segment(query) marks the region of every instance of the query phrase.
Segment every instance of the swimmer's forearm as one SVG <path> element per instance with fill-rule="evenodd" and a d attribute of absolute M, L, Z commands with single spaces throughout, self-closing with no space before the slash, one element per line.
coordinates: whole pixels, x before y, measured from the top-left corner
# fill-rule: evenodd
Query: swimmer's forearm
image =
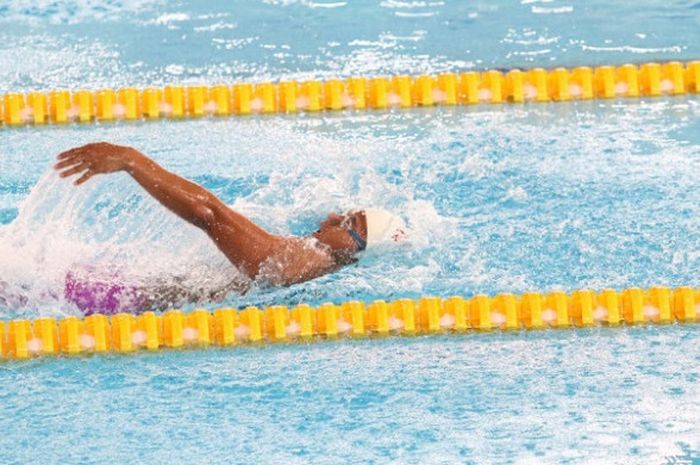
<path fill-rule="evenodd" d="M 285 244 L 284 238 L 272 235 L 244 216 L 229 208 L 213 194 L 197 184 L 168 171 L 137 150 L 129 147 L 100 142 L 78 147 L 59 154 L 55 168 L 63 179 L 80 173 L 74 184 L 79 185 L 85 183 L 94 175 L 125 171 L 153 197 L 164 206 L 183 219 L 204 230 L 214 241 L 220 250 L 237 266 L 244 270 L 251 277 L 256 275 L 260 265 Z"/>
<path fill-rule="evenodd" d="M 125 170 L 152 196 L 167 208 L 185 220 L 205 230 L 214 236 L 214 230 L 223 226 L 232 229 L 243 237 L 248 237 L 252 234 L 259 236 L 270 236 L 267 232 L 253 223 L 248 219 L 232 210 L 213 194 L 201 186 L 175 174 L 165 169 L 142 153 L 134 149 L 130 149 L 126 162 Z"/>
<path fill-rule="evenodd" d="M 229 260 L 250 277 L 257 276 L 260 264 L 268 258 L 280 244 L 280 239 L 261 228 L 247 218 L 228 207 L 213 194 L 197 184 L 168 171 L 140 152 L 132 149 L 126 157 L 124 170 L 150 194 L 164 206 L 180 217 L 205 231 Z"/>
<path fill-rule="evenodd" d="M 185 220 L 200 227 L 204 227 L 210 215 L 211 206 L 219 201 L 215 196 L 202 187 L 168 171 L 146 156 L 135 149 L 131 149 L 126 160 L 125 170 L 136 181 L 152 196 L 167 208 Z"/>
<path fill-rule="evenodd" d="M 211 222 L 214 211 L 220 207 L 221 201 L 210 192 L 197 184 L 168 171 L 146 156 L 133 148 L 127 159 L 125 171 L 129 173 L 146 191 L 168 209 L 187 221 L 199 227 L 204 228 Z"/>

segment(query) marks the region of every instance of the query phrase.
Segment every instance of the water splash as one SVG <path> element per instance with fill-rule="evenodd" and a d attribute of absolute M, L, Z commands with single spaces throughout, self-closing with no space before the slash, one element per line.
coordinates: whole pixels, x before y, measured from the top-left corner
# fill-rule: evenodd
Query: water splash
<path fill-rule="evenodd" d="M 243 281 L 242 275 L 233 268 L 200 231 L 169 214 L 152 199 L 144 194 L 123 175 L 100 178 L 79 190 L 50 171 L 43 176 L 20 207 L 19 216 L 9 225 L 0 229 L 0 256 L 6 257 L 0 265 L 0 300 L 0 305 L 19 311 L 33 309 L 41 314 L 77 313 L 76 305 L 66 300 L 66 277 L 69 273 L 112 285 L 126 286 L 144 291 L 151 302 L 160 296 L 166 298 L 161 304 L 183 304 L 183 298 L 198 294 L 209 295 L 235 281 Z"/>
<path fill-rule="evenodd" d="M 9 132 L 2 170 L 4 180 L 27 179 L 26 171 L 45 163 L 37 158 L 20 158 L 36 151 L 54 150 L 100 139 L 135 145 L 172 170 L 206 186 L 227 203 L 273 233 L 303 235 L 313 231 L 328 212 L 367 206 L 383 207 L 401 214 L 411 229 L 411 241 L 397 248 L 366 252 L 358 264 L 312 281 L 284 288 L 262 288 L 254 284 L 247 294 L 228 293 L 222 304 L 233 306 L 306 303 L 415 296 L 510 292 L 536 290 L 692 284 L 700 261 L 696 167 L 700 164 L 695 117 L 700 109 L 693 101 L 664 99 L 653 102 L 594 104 L 550 105 L 504 111 L 490 108 L 293 118 L 216 120 L 140 125 L 124 125 L 35 132 L 30 143 L 23 132 Z M 97 178 L 78 190 L 47 175 L 38 181 L 13 224 L 0 229 L 0 249 L 4 258 L 0 274 L 16 295 L 29 295 L 28 300 L 9 302 L 0 306 L 36 312 L 72 312 L 76 310 L 61 300 L 61 280 L 76 263 L 119 268 L 119 274 L 143 282 L 212 294 L 217 286 L 239 276 L 203 234 L 167 212 L 124 175 Z M 183 298 L 192 306 L 197 299 Z"/>
<path fill-rule="evenodd" d="M 0 305 L 11 318 L 20 314 L 75 314 L 90 309 L 96 292 L 103 300 L 119 302 L 108 306 L 108 311 L 144 306 L 149 308 L 186 307 L 203 304 L 242 305 L 337 299 L 342 293 L 374 289 L 387 295 L 406 288 L 389 275 L 379 279 L 371 274 L 400 263 L 409 263 L 404 283 L 418 293 L 430 276 L 440 274 L 440 267 L 434 260 L 416 267 L 411 257 L 421 256 L 434 240 L 459 241 L 455 220 L 440 216 L 432 202 L 414 198 L 413 185 L 399 185 L 380 159 L 367 163 L 378 152 L 403 153 L 412 143 L 379 137 L 360 143 L 365 134 L 346 139 L 322 131 L 311 133 L 289 120 L 273 127 L 263 122 L 244 123 L 248 128 L 231 133 L 230 125 L 239 123 L 190 122 L 183 125 L 169 125 L 169 132 L 142 127 L 97 129 L 108 141 L 125 137 L 138 141 L 140 132 L 159 134 L 149 145 L 139 146 L 175 171 L 196 180 L 213 190 L 227 203 L 274 233 L 303 235 L 313 231 L 328 212 L 377 205 L 402 214 L 410 229 L 409 241 L 394 250 L 376 250 L 364 255 L 363 266 L 289 288 L 269 289 L 253 283 L 249 293 L 226 292 L 249 284 L 201 231 L 169 213 L 125 174 L 101 176 L 78 188 L 51 172 L 43 174 L 19 207 L 19 214 L 13 222 L 0 228 L 0 256 L 6 257 L 0 264 Z M 219 135 L 227 139 L 224 145 L 238 148 L 230 159 L 200 166 L 206 175 L 197 175 L 198 158 L 192 158 L 183 164 L 179 156 L 172 160 L 165 134 L 180 141 L 179 153 L 186 151 L 195 127 L 204 124 L 214 141 Z M 270 141 L 262 146 L 253 142 L 259 138 Z"/>

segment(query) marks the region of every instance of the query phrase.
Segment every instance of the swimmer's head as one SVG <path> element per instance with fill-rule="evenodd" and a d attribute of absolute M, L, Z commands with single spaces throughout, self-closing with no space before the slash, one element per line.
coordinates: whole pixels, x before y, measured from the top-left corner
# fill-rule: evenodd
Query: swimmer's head
<path fill-rule="evenodd" d="M 331 250 L 335 258 L 338 263 L 347 263 L 351 262 L 356 254 L 366 248 L 367 232 L 367 225 L 364 211 L 352 211 L 343 214 L 331 213 L 320 224 L 319 228 L 313 235 L 318 241 L 328 246 Z"/>
<path fill-rule="evenodd" d="M 377 208 L 369 208 L 362 210 L 350 211 L 343 214 L 330 213 L 326 219 L 321 222 L 319 229 L 313 235 L 316 239 L 330 247 L 339 262 L 352 260 L 356 254 L 366 249 L 379 244 L 397 242 L 404 238 L 406 234 L 405 224 L 401 218 L 386 210 Z"/>
<path fill-rule="evenodd" d="M 400 242 L 406 238 L 407 230 L 405 223 L 399 216 L 387 210 L 379 208 L 366 208 L 364 211 L 367 229 L 366 243 L 368 248 L 381 244 L 388 244 Z"/>

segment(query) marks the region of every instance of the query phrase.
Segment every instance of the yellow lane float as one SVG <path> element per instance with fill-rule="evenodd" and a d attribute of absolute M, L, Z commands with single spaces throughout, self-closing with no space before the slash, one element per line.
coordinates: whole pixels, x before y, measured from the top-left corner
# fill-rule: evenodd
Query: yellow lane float
<path fill-rule="evenodd" d="M 172 309 L 163 313 L 147 312 L 137 315 L 121 313 L 110 317 L 94 314 L 82 319 L 72 316 L 57 320 L 43 317 L 34 320 L 20 319 L 0 322 L 0 359 L 24 359 L 40 356 L 100 353 L 125 353 L 184 348 L 222 347 L 264 342 L 295 342 L 343 338 L 371 338 L 392 335 L 413 336 L 417 335 L 534 329 L 696 322 L 700 317 L 700 290 L 688 287 L 675 288 L 654 287 L 647 290 L 631 288 L 620 291 L 606 289 L 601 291 L 577 290 L 569 294 L 562 291 L 553 291 L 546 294 L 530 292 L 519 295 L 505 293 L 494 296 L 478 295 L 468 298 L 457 296 L 447 298 L 429 297 L 370 302 L 350 301 L 341 304 L 325 303 L 316 308 L 303 304 L 291 308 L 279 305 L 261 309 L 252 306 L 243 309 L 221 308 L 212 311 L 197 309 L 187 313 Z"/>
<path fill-rule="evenodd" d="M 498 70 L 472 71 L 434 75 L 375 77 L 352 77 L 345 79 L 251 83 L 218 84 L 211 86 L 176 86 L 112 89 L 12 93 L 0 95 L 0 126 L 36 125 L 117 121 L 192 118 L 260 114 L 353 110 L 486 104 L 569 101 L 599 99 L 651 97 L 700 93 L 700 61 L 680 62 L 632 64 L 610 66 L 517 70 L 503 72 Z"/>

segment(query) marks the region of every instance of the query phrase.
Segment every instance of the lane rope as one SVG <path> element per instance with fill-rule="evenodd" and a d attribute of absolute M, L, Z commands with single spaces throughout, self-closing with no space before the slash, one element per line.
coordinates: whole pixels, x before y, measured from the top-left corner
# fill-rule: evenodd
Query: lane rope
<path fill-rule="evenodd" d="M 622 291 L 607 289 L 601 291 L 577 290 L 569 294 L 562 291 L 554 291 L 546 294 L 531 292 L 520 295 L 500 294 L 495 296 L 477 295 L 468 299 L 457 296 L 447 298 L 425 297 L 416 300 L 403 299 L 387 302 L 380 300 L 366 304 L 359 301 L 349 301 L 341 304 L 325 303 L 316 308 L 303 304 L 292 308 L 278 305 L 265 308 L 248 307 L 243 309 L 221 308 L 215 310 L 197 309 L 187 313 L 175 309 L 161 313 L 147 312 L 137 315 L 123 313 L 110 316 L 95 314 L 81 318 L 72 316 L 61 319 L 47 318 L 0 321 L 0 359 L 24 359 L 41 356 L 105 353 L 129 353 L 164 349 L 222 347 L 269 342 L 298 342 L 340 338 L 370 338 L 394 335 L 444 334 L 498 330 L 513 330 L 696 322 L 700 317 L 700 290 L 689 287 L 676 288 L 654 287 L 649 289 L 629 288 Z"/>
<path fill-rule="evenodd" d="M 182 86 L 89 90 L 7 93 L 0 100 L 0 121 L 4 127 L 32 124 L 36 125 L 141 120 L 193 118 L 238 115 L 331 111 L 465 105 L 492 103 L 556 102 L 578 100 L 651 97 L 700 93 L 700 60 L 686 63 L 674 62 L 633 65 L 564 68 L 499 71 L 493 70 L 446 73 L 433 76 L 352 77 L 345 79 L 251 83 L 222 84 L 211 86 Z"/>

